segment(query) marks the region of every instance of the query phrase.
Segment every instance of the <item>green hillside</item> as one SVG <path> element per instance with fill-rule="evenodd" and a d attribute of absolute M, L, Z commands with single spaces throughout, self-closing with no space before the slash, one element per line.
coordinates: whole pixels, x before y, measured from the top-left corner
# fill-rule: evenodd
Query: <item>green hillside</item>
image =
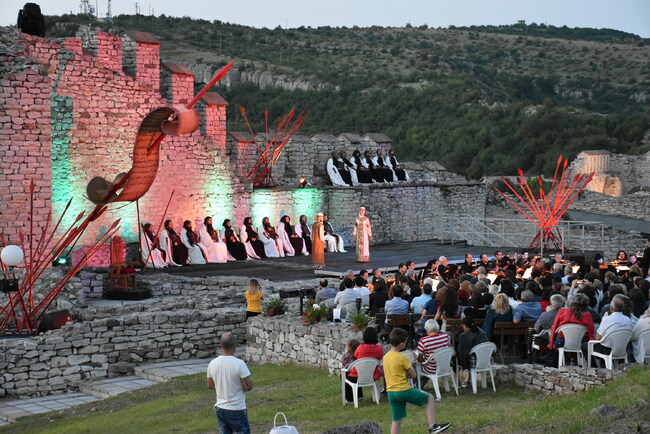
<path fill-rule="evenodd" d="M 650 40 L 616 30 L 557 27 L 541 25 L 485 26 L 443 29 L 406 27 L 259 29 L 222 22 L 165 17 L 117 16 L 111 25 L 91 23 L 117 33 L 127 29 L 153 32 L 162 42 L 162 59 L 219 66 L 234 58 L 240 71 L 267 71 L 316 84 L 327 90 L 290 91 L 277 88 L 259 89 L 255 84 L 245 82 L 217 89 L 230 103 L 228 119 L 230 130 L 243 129 L 239 106 L 245 106 L 255 128 L 262 129 L 262 111 L 267 107 L 274 119 L 292 108 L 307 108 L 310 115 L 303 132 L 384 132 L 394 139 L 401 160 L 437 160 L 452 170 L 476 179 L 485 174 L 512 174 L 518 167 L 534 173 L 550 173 L 560 152 L 571 158 L 583 149 L 607 149 L 614 152 L 641 153 L 650 150 L 644 135 L 650 128 Z M 68 16 L 48 17 L 49 36 L 73 36 L 78 24 L 90 21 L 88 17 Z"/>

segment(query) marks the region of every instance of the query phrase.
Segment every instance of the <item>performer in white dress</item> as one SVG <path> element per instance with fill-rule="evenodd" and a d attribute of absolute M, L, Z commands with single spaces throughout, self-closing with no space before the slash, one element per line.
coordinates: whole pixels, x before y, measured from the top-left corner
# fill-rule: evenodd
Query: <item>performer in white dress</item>
<path fill-rule="evenodd" d="M 283 248 L 285 252 L 285 256 L 291 257 L 295 255 L 295 250 L 291 242 L 291 234 L 293 234 L 293 230 L 290 225 L 288 216 L 283 216 L 280 220 L 278 227 L 278 233 L 279 237 L 282 242 Z M 287 225 L 290 231 L 289 233 L 287 229 Z"/>
<path fill-rule="evenodd" d="M 370 242 L 372 239 L 372 234 L 370 220 L 365 215 L 366 210 L 365 207 L 360 207 L 359 216 L 356 218 L 353 233 L 353 240 L 356 240 L 357 248 L 357 262 L 370 262 L 369 248 Z"/>
<path fill-rule="evenodd" d="M 192 230 L 192 225 L 190 220 L 185 220 L 183 226 L 183 230 L 181 230 L 181 237 L 183 244 L 188 248 L 189 263 L 193 265 L 204 264 L 206 263 L 206 258 L 205 260 L 204 253 L 199 244 L 199 239 L 197 234 Z"/>
<path fill-rule="evenodd" d="M 216 253 L 216 261 L 207 261 L 210 262 L 224 263 L 230 260 L 235 261 L 228 253 L 227 246 L 225 242 L 220 239 L 219 232 L 214 229 L 212 225 L 212 218 L 209 216 L 204 219 L 204 223 L 201 227 L 199 233 L 200 239 L 200 243 L 213 247 Z"/>
<path fill-rule="evenodd" d="M 252 228 L 252 221 L 251 217 L 246 217 L 244 220 L 244 225 L 240 229 L 240 238 L 245 247 L 247 255 L 251 259 L 260 259 L 264 254 L 264 250 L 263 243 L 259 240 L 259 236 L 256 231 Z"/>
<path fill-rule="evenodd" d="M 391 169 L 395 175 L 396 179 L 404 181 L 409 181 L 410 178 L 407 171 L 399 166 L 399 163 L 396 158 L 394 149 L 390 149 L 388 157 L 386 159 L 387 164 Z"/>
<path fill-rule="evenodd" d="M 142 261 L 145 262 L 145 267 L 150 268 L 163 268 L 168 265 L 163 257 L 163 253 L 159 248 L 159 241 L 154 232 L 151 223 L 147 223 L 143 225 L 141 233 L 141 240 L 140 244 Z"/>
<path fill-rule="evenodd" d="M 268 217 L 264 217 L 262 221 L 262 230 L 263 231 L 259 232 L 260 240 L 264 243 L 264 247 L 267 257 L 285 257 L 283 243 L 279 236 L 271 224 Z"/>
<path fill-rule="evenodd" d="M 344 241 L 342 237 L 334 232 L 333 228 L 330 222 L 327 214 L 323 214 L 323 222 L 325 234 L 325 241 L 327 245 L 327 252 L 347 252 L 344 248 Z"/>
<path fill-rule="evenodd" d="M 173 251 L 171 239 L 170 239 L 168 230 L 165 228 L 163 228 L 160 233 L 159 240 L 159 248 L 165 253 L 164 258 L 167 266 L 182 266 L 174 262 L 173 255 Z"/>
<path fill-rule="evenodd" d="M 331 158 L 327 162 L 327 172 L 331 181 L 334 186 L 352 186 L 352 182 L 350 174 L 348 171 L 342 170 L 342 164 L 339 160 L 336 152 L 335 151 L 331 153 Z"/>

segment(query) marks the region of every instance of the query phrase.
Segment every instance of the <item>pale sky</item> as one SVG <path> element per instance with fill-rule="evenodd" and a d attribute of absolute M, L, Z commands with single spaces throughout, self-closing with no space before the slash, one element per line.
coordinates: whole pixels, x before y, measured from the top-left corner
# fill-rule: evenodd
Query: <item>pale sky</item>
<path fill-rule="evenodd" d="M 256 27 L 266 27 L 333 26 L 403 26 L 407 23 L 417 26 L 427 23 L 430 27 L 512 24 L 521 19 L 529 23 L 544 23 L 556 26 L 608 28 L 629 32 L 650 39 L 650 0 L 401 0 L 330 0 L 326 1 L 294 0 L 241 0 L 227 1 L 201 0 L 137 0 L 142 15 L 149 15 L 152 8 L 154 15 L 183 16 L 228 22 Z M 29 0 L 40 5 L 44 15 L 56 15 L 79 12 L 80 0 Z M 15 25 L 18 11 L 25 4 L 26 0 L 0 0 L 0 26 Z M 136 0 L 112 0 L 112 15 L 135 14 Z M 100 18 L 106 15 L 108 0 L 90 0 L 90 4 L 97 7 Z"/>

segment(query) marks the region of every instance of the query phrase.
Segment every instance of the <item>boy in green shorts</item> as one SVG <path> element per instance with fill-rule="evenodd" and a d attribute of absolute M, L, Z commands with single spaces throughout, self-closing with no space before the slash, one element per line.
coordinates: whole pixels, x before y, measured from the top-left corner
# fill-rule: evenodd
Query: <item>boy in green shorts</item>
<path fill-rule="evenodd" d="M 401 420 L 407 416 L 406 407 L 406 402 L 421 406 L 426 405 L 426 412 L 429 425 L 429 433 L 438 433 L 446 430 L 452 424 L 435 424 L 435 402 L 432 395 L 416 388 L 411 388 L 407 378 L 416 378 L 416 373 L 406 355 L 400 352 L 405 349 L 408 336 L 407 332 L 400 328 L 396 328 L 391 331 L 389 339 L 392 349 L 383 357 L 383 364 L 389 403 L 391 408 L 392 416 L 391 434 L 396 434 L 400 433 Z"/>

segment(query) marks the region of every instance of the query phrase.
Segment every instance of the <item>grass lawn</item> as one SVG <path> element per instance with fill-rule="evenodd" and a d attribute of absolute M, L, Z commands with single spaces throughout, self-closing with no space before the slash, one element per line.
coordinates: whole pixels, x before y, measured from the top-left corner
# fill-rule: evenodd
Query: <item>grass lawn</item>
<path fill-rule="evenodd" d="M 460 389 L 460 397 L 443 392 L 442 400 L 437 403 L 438 422 L 453 422 L 452 431 L 459 432 L 572 432 L 581 431 L 598 432 L 607 422 L 589 416 L 589 410 L 602 404 L 626 407 L 635 405 L 639 397 L 650 401 L 650 369 L 646 367 L 634 367 L 623 380 L 611 383 L 605 388 L 593 389 L 576 396 L 551 397 L 524 392 L 517 387 L 498 387 L 496 395 L 489 388 L 474 397 L 470 389 Z M 214 392 L 207 389 L 204 375 L 198 374 L 185 377 L 113 398 L 62 411 L 26 418 L 17 423 L 0 428 L 0 432 L 59 433 L 135 433 L 216 432 L 216 418 L 213 410 Z M 281 410 L 286 414 L 290 424 L 297 426 L 301 434 L 318 433 L 330 427 L 351 424 L 370 419 L 379 422 L 386 433 L 390 432 L 390 409 L 384 394 L 379 405 L 372 403 L 368 393 L 358 409 L 341 403 L 340 378 L 327 375 L 326 370 L 292 365 L 263 365 L 250 367 L 255 388 L 247 396 L 252 433 L 269 433 L 275 413 Z M 423 408 L 408 406 L 408 418 L 402 424 L 402 433 L 425 433 L 427 424 Z M 650 416 L 641 414 L 636 420 L 624 420 L 621 424 L 634 425 Z"/>

